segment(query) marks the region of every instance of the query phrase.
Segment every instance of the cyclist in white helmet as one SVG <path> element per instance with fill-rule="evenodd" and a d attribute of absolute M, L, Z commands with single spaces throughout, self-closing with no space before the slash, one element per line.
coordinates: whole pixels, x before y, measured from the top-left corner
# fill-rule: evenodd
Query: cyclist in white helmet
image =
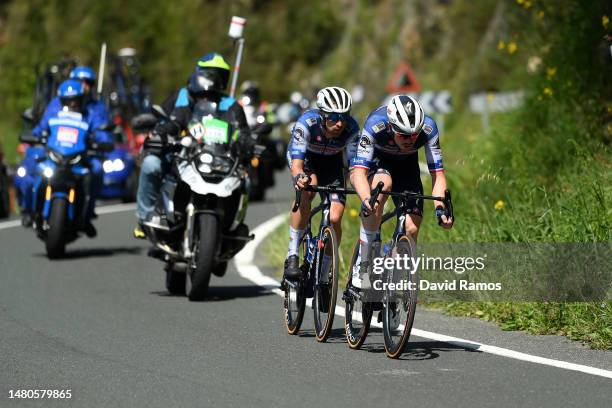
<path fill-rule="evenodd" d="M 345 186 L 343 155 L 350 141 L 359 136 L 359 124 L 350 114 L 352 99 L 348 91 L 340 87 L 331 86 L 321 89 L 317 95 L 317 109 L 308 110 L 301 115 L 293 128 L 287 152 L 287 162 L 291 172 L 294 189 L 303 189 L 309 184 L 322 186 L 331 185 Z M 284 271 L 285 279 L 296 280 L 300 277 L 298 254 L 298 246 L 310 214 L 311 204 L 315 194 L 311 192 L 303 192 L 301 204 L 297 212 L 290 214 L 290 238 Z M 341 236 L 341 220 L 345 206 L 345 196 L 340 194 L 331 194 L 331 203 L 330 220 L 340 242 Z M 323 258 L 323 269 L 331 260 Z"/>
<path fill-rule="evenodd" d="M 447 186 L 444 171 L 438 131 L 435 121 L 425 114 L 418 101 L 407 95 L 398 95 L 393 97 L 387 105 L 378 108 L 368 115 L 356 148 L 356 154 L 350 160 L 351 181 L 362 202 L 362 210 L 370 216 L 363 217 L 360 232 L 360 257 L 352 273 L 352 284 L 358 288 L 369 288 L 370 282 L 367 277 L 372 261 L 370 252 L 371 244 L 376 238 L 380 225 L 387 195 L 380 195 L 373 208 L 369 206 L 370 192 L 380 181 L 384 182 L 384 190 L 398 192 L 409 191 L 423 193 L 418 160 L 418 149 L 423 148 L 432 181 L 433 190 L 432 195 L 443 196 Z M 412 209 L 406 220 L 406 232 L 416 239 L 422 219 L 423 209 L 423 200 L 415 200 L 412 204 Z M 454 221 L 444 216 L 444 203 L 434 200 L 435 211 L 441 226 L 448 229 L 452 227 Z"/>

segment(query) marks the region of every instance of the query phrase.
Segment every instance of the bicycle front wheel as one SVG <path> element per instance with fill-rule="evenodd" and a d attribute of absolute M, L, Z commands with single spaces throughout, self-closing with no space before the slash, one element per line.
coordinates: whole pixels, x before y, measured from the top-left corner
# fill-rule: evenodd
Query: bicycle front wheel
<path fill-rule="evenodd" d="M 322 247 L 317 258 L 318 268 L 318 278 L 315 282 L 313 304 L 315 330 L 316 340 L 320 342 L 326 341 L 331 331 L 334 318 L 336 304 L 338 285 L 338 267 L 339 263 L 338 248 L 338 244 L 335 232 L 333 228 L 328 226 L 322 229 L 321 239 Z"/>
<path fill-rule="evenodd" d="M 349 276 L 343 298 L 346 304 L 345 311 L 345 331 L 348 344 L 351 349 L 359 349 L 364 343 L 369 331 L 372 316 L 373 312 L 370 303 L 364 302 L 361 293 L 353 289 L 351 282 L 353 268 L 358 259 L 360 247 L 360 242 L 358 238 L 354 248 L 349 269 Z"/>
<path fill-rule="evenodd" d="M 412 328 L 416 306 L 418 283 L 418 279 L 416 271 L 395 268 L 386 270 L 386 279 L 387 285 L 384 296 L 383 305 L 383 327 L 385 351 L 387 356 L 391 358 L 398 358 L 404 351 Z M 390 253 L 393 258 L 397 256 L 403 257 L 405 255 L 411 258 L 415 256 L 416 244 L 413 238 L 405 235 L 401 235 Z"/>
<path fill-rule="evenodd" d="M 284 309 L 284 318 L 285 324 L 288 334 L 295 335 L 299 332 L 304 315 L 306 299 L 306 291 L 305 289 L 307 277 L 307 272 L 310 266 L 307 260 L 308 243 L 310 239 L 310 234 L 305 234 L 302 238 L 299 247 L 299 252 L 298 256 L 300 261 L 299 267 L 302 272 L 302 277 L 296 282 L 284 281 L 284 288 L 285 294 L 283 303 Z"/>

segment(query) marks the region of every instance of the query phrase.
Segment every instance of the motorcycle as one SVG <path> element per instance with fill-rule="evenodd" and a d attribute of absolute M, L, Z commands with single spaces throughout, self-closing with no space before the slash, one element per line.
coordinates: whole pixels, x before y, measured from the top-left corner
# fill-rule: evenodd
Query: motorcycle
<path fill-rule="evenodd" d="M 50 125 L 50 133 L 42 140 L 26 133 L 19 138 L 22 143 L 33 144 L 41 143 L 46 145 L 46 154 L 36 165 L 36 179 L 33 190 L 34 220 L 34 228 L 39 238 L 44 241 L 48 258 L 55 259 L 65 255 L 65 246 L 78 238 L 84 225 L 89 197 L 89 187 L 90 173 L 86 163 L 86 156 L 100 152 L 110 152 L 113 147 L 111 143 L 105 144 L 88 143 L 88 124 L 82 120 L 82 115 L 74 112 L 60 112 L 55 120 Z M 98 130 L 109 130 L 105 127 Z"/>
<path fill-rule="evenodd" d="M 236 126 L 221 119 L 215 104 L 202 100 L 194 108 L 189 126 L 189 134 L 176 141 L 169 140 L 164 143 L 157 138 L 148 139 L 145 143 L 145 148 L 161 151 L 163 146 L 167 151 L 172 149 L 172 169 L 162 183 L 159 213 L 165 215 L 168 228 L 156 228 L 144 223 L 145 232 L 155 248 L 148 254 L 165 262 L 166 288 L 172 294 L 187 294 L 190 300 L 202 300 L 207 293 L 211 275 L 224 276 L 227 266 L 227 262 L 245 246 L 253 237 L 244 221 L 248 203 L 249 179 L 240 152 L 236 152 L 238 144 L 233 142 L 238 134 Z M 160 106 L 154 105 L 152 110 L 159 119 L 171 121 Z"/>

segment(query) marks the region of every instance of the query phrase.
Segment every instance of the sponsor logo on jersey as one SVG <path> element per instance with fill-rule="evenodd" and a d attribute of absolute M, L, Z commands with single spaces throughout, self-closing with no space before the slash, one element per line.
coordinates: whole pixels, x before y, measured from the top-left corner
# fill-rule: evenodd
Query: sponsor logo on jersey
<path fill-rule="evenodd" d="M 317 122 L 315 118 L 308 118 L 307 117 L 306 122 L 308 126 L 312 126 L 316 124 L 316 122 Z"/>
<path fill-rule="evenodd" d="M 379 122 L 372 126 L 372 130 L 373 129 L 375 133 L 378 133 L 386 129 L 386 125 L 385 122 Z"/>
<path fill-rule="evenodd" d="M 297 128 L 294 132 L 294 137 L 296 141 L 300 142 L 302 141 L 304 137 L 304 133 L 303 129 L 299 128 Z"/>
<path fill-rule="evenodd" d="M 359 144 L 360 146 L 365 149 L 369 146 L 371 146 L 371 143 L 369 139 L 365 136 L 364 136 L 360 138 Z"/>
<path fill-rule="evenodd" d="M 428 135 L 430 135 L 433 131 L 433 127 L 431 125 L 427 124 L 426 123 L 423 127 L 424 132 Z"/>

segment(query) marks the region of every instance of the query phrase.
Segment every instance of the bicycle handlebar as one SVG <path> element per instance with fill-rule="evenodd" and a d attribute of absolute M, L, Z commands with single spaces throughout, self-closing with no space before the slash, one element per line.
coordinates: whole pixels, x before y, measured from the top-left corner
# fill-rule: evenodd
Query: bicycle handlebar
<path fill-rule="evenodd" d="M 353 194 L 358 193 L 353 189 L 349 189 L 332 185 L 331 186 L 327 186 L 308 185 L 304 189 L 296 190 L 295 194 L 295 201 L 291 212 L 296 212 L 301 204 L 301 196 L 303 191 L 318 192 L 330 193 Z"/>

